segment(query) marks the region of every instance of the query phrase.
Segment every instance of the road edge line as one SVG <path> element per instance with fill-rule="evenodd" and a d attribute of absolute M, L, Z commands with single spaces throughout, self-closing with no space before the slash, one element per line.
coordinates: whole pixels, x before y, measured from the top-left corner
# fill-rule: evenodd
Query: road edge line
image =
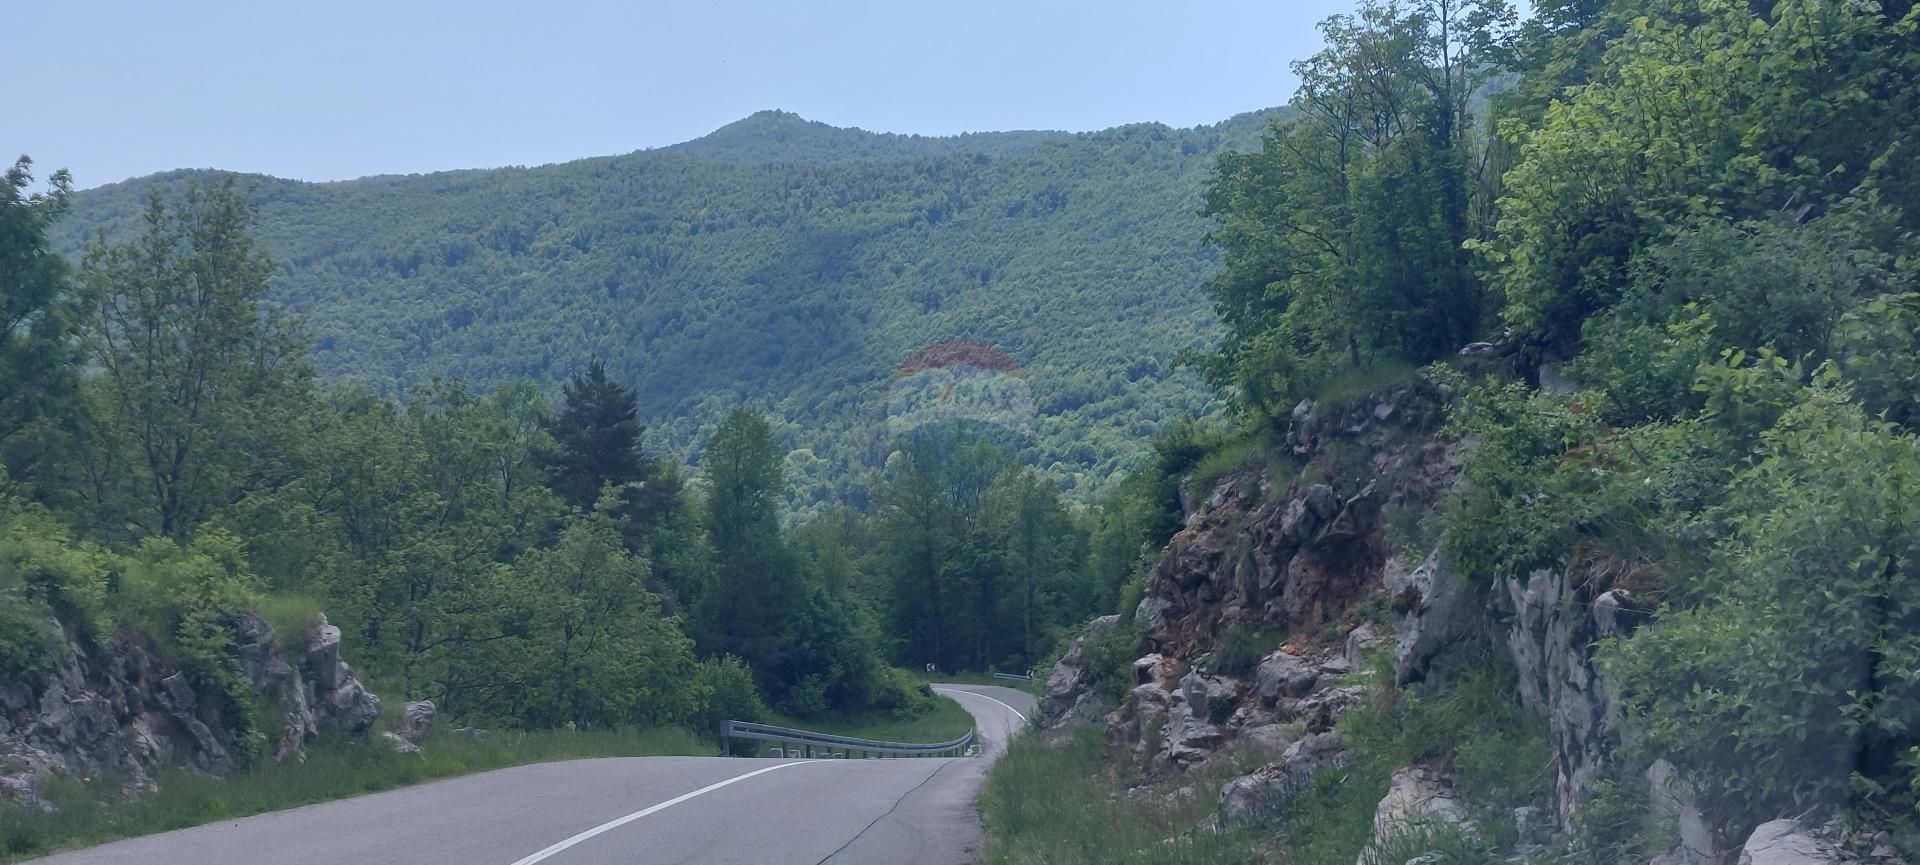
<path fill-rule="evenodd" d="M 935 692 L 964 694 L 991 701 L 1005 708 L 1020 718 L 1023 724 L 1028 722 L 1028 717 L 1019 710 L 1006 703 L 988 695 L 964 689 L 948 687 L 950 688 L 932 688 Z"/>
<path fill-rule="evenodd" d="M 777 770 L 819 761 L 804 760 L 770 766 L 720 781 L 615 819 L 581 832 L 516 861 L 511 865 L 534 865 L 583 842 L 642 818 L 697 797 L 745 780 Z"/>

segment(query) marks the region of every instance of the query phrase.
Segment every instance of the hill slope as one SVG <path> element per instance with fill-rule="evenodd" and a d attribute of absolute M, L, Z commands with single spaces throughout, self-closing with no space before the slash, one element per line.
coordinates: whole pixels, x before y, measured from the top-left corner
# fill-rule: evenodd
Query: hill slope
<path fill-rule="evenodd" d="M 705 427 L 742 402 L 787 420 L 797 485 L 811 501 L 856 494 L 855 476 L 891 451 L 885 420 L 887 383 L 896 365 L 922 346 L 960 338 L 996 346 L 1025 368 L 1037 415 L 1024 429 L 1028 459 L 1090 489 L 1136 457 L 1143 435 L 1173 419 L 1209 410 L 1215 397 L 1171 363 L 1181 349 L 1210 341 L 1214 320 L 1201 286 L 1214 256 L 1202 243 L 1199 194 L 1216 152 L 1254 146 L 1270 114 L 1262 111 L 1194 130 L 1142 124 L 1092 133 L 1011 132 L 932 138 L 841 129 L 764 111 L 698 140 L 668 148 L 548 166 L 378 177 L 323 185 L 252 176 L 262 236 L 282 265 L 276 296 L 307 316 L 321 373 L 396 391 L 441 375 L 487 384 L 520 376 L 551 385 L 596 356 L 637 387 L 658 445 L 694 457 Z M 113 237 L 131 229 L 150 190 L 181 185 L 192 173 L 174 172 L 81 192 L 59 238 L 69 251 L 99 230 Z"/>

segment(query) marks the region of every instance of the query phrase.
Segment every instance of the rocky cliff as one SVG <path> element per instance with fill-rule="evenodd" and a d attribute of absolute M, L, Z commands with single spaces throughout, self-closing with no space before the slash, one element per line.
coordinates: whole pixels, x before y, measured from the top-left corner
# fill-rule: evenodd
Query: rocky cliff
<path fill-rule="evenodd" d="M 153 789 L 157 771 L 166 767 L 182 767 L 220 775 L 252 759 L 303 760 L 306 746 L 324 729 L 365 736 L 381 713 L 381 704 L 340 657 L 340 631 L 319 617 L 307 632 L 291 641 L 279 641 L 269 623 L 254 615 L 231 622 L 234 663 L 243 671 L 258 705 L 252 731 L 237 731 L 217 703 L 151 639 L 125 630 L 104 647 L 90 648 L 62 629 L 67 659 L 39 681 L 0 683 L 0 794 L 29 801 L 37 800 L 43 782 L 55 774 L 119 778 L 130 792 Z"/>
<path fill-rule="evenodd" d="M 1648 626 L 1652 614 L 1607 566 L 1592 561 L 1504 580 L 1471 580 L 1451 566 L 1437 540 L 1406 528 L 1437 507 L 1459 481 L 1465 442 L 1447 441 L 1440 431 L 1450 395 L 1441 385 L 1421 381 L 1332 405 L 1301 404 L 1278 453 L 1187 492 L 1184 525 L 1149 567 L 1139 609 L 1093 622 L 1052 670 L 1043 707 L 1046 727 L 1102 724 L 1113 769 L 1136 784 L 1181 790 L 1182 779 L 1226 756 L 1264 755 L 1259 766 L 1221 783 L 1216 821 L 1221 827 L 1257 823 L 1282 813 L 1316 773 L 1356 757 L 1336 722 L 1387 692 L 1444 695 L 1463 671 L 1489 660 L 1512 667 L 1513 699 L 1526 708 L 1551 754 L 1538 798 L 1499 818 L 1513 858 L 1565 844 L 1601 784 L 1641 787 L 1647 824 L 1667 826 L 1658 850 L 1665 865 L 1775 861 L 1813 849 L 1833 854 L 1793 860 L 1805 863 L 1842 861 L 1828 829 L 1784 822 L 1746 840 L 1718 838 L 1669 765 L 1629 766 L 1618 757 L 1626 732 L 1612 689 L 1594 659 L 1600 641 Z M 1403 835 L 1408 821 L 1464 827 L 1471 807 L 1441 759 L 1392 771 L 1361 864 L 1386 865 L 1384 839 Z M 1124 692 L 1102 691 L 1097 649 L 1119 645 L 1136 649 Z M 1256 663 L 1222 664 L 1230 634 L 1267 636 Z"/>

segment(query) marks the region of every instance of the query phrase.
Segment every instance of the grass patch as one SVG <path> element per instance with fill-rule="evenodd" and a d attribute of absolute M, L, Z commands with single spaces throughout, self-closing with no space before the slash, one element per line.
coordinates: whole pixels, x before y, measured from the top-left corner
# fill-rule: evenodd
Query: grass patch
<path fill-rule="evenodd" d="M 1222 630 L 1216 639 L 1208 664 L 1212 671 L 1227 675 L 1242 676 L 1251 672 L 1269 655 L 1282 646 L 1287 636 L 1285 630 L 1256 630 L 1235 623 Z"/>
<path fill-rule="evenodd" d="M 291 651 L 298 651 L 304 648 L 305 640 L 322 613 L 322 605 L 315 599 L 300 595 L 278 594 L 269 594 L 260 598 L 255 604 L 256 612 L 272 626 L 278 646 Z"/>
<path fill-rule="evenodd" d="M 1330 375 L 1310 393 L 1317 406 L 1340 406 L 1357 398 L 1371 395 L 1386 388 L 1412 381 L 1418 372 L 1418 367 L 1403 361 L 1391 360 L 1357 368 L 1347 368 Z"/>
<path fill-rule="evenodd" d="M 1344 716 L 1339 726 L 1357 757 L 1375 771 L 1387 773 L 1400 766 L 1427 765 L 1449 770 L 1469 803 L 1499 813 L 1542 799 L 1552 782 L 1552 753 L 1545 721 L 1519 703 L 1511 663 L 1491 653 L 1462 670 L 1447 690 L 1429 697 L 1377 686 L 1387 671 L 1376 669 L 1376 699 Z"/>
<path fill-rule="evenodd" d="M 1181 776 L 1177 783 L 1195 787 L 1195 796 L 1170 802 L 1159 795 L 1128 795 L 1103 769 L 1100 731 L 1087 727 L 1057 748 L 1032 735 L 1017 738 L 994 768 L 979 801 L 987 837 L 984 864 L 995 865 L 1233 865 L 1266 861 L 1259 833 L 1248 831 L 1220 834 L 1197 828 L 1214 811 L 1220 782 L 1231 773 L 1246 768 L 1221 758 L 1219 766 Z"/>
<path fill-rule="evenodd" d="M 1214 447 L 1194 464 L 1188 476 L 1189 488 L 1204 492 L 1223 476 L 1253 463 L 1263 453 L 1262 436 L 1253 432 L 1245 432 Z"/>
<path fill-rule="evenodd" d="M 321 741 L 312 748 L 306 763 L 262 766 L 217 778 L 175 770 L 158 777 L 161 793 L 116 801 L 121 782 L 118 778 L 56 779 L 44 792 L 57 809 L 50 812 L 0 804 L 0 862 L 10 862 L 68 849 L 385 790 L 430 780 L 529 763 L 592 757 L 716 754 L 715 746 L 685 731 L 670 729 L 639 731 L 548 731 L 529 733 L 496 732 L 483 740 L 447 734 L 431 738 L 420 755 L 400 755 L 378 742 Z"/>
<path fill-rule="evenodd" d="M 998 679 L 990 673 L 973 672 L 928 674 L 924 672 L 913 672 L 912 675 L 918 680 L 928 684 L 958 684 L 1002 687 L 1026 692 L 1037 697 L 1042 695 L 1047 666 L 1043 665 L 1035 667 L 1036 679 L 1026 680 Z"/>
<path fill-rule="evenodd" d="M 921 743 L 936 743 L 954 740 L 975 728 L 973 716 L 951 698 L 937 694 L 931 710 L 915 717 L 902 718 L 886 713 L 872 713 L 802 720 L 778 714 L 772 715 L 766 723 L 827 734 L 894 742 Z M 774 745 L 763 744 L 762 753 Z"/>

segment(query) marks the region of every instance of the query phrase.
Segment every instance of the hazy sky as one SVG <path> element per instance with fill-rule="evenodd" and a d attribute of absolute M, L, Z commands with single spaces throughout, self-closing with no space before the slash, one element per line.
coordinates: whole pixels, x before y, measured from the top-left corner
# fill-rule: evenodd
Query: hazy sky
<path fill-rule="evenodd" d="M 1025 128 L 1093 129 L 1146 120 L 1188 127 L 1286 101 L 1295 85 L 1287 64 L 1319 47 L 1314 22 L 1351 6 L 1350 0 L 1159 0 L 970 0 L 966 2 L 776 2 L 769 0 L 434 2 L 335 0 L 70 0 L 10 3 L 0 74 L 12 100 L 0 147 L 34 156 L 40 173 L 67 166 L 82 187 L 178 167 L 215 167 L 315 180 L 457 168 L 539 164 L 665 145 L 693 138 L 759 109 L 778 108 L 837 125 L 922 134 Z"/>

